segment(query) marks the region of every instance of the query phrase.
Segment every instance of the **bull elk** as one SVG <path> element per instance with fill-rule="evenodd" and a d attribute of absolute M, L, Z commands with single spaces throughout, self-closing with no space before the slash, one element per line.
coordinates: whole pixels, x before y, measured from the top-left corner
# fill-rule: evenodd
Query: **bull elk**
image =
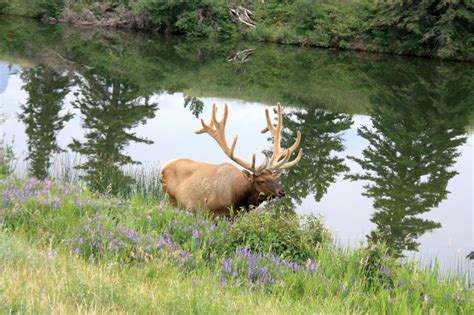
<path fill-rule="evenodd" d="M 262 134 L 270 131 L 274 140 L 274 144 L 271 157 L 265 152 L 265 161 L 260 165 L 256 167 L 256 157 L 254 153 L 251 164 L 234 154 L 238 137 L 234 137 L 232 144 L 229 148 L 226 140 L 225 129 L 228 116 L 228 108 L 226 103 L 222 120 L 217 121 L 217 106 L 213 104 L 211 121 L 208 125 L 201 119 L 202 128 L 194 132 L 198 134 L 208 133 L 214 139 L 229 158 L 243 168 L 243 171 L 229 163 L 215 165 L 184 159 L 175 159 L 164 164 L 160 173 L 160 180 L 171 204 L 180 205 L 195 212 L 201 209 L 209 209 L 214 216 L 231 216 L 231 211 L 242 209 L 249 210 L 252 206 L 256 207 L 264 201 L 272 198 L 285 196 L 285 192 L 277 180 L 283 170 L 296 165 L 301 159 L 304 150 L 300 149 L 295 159 L 290 162 L 290 157 L 300 144 L 302 134 L 298 131 L 295 143 L 287 149 L 281 149 L 281 136 L 283 125 L 283 121 L 281 105 L 277 104 L 277 124 L 273 125 L 267 108 L 265 112 L 267 126 L 263 129 Z"/>

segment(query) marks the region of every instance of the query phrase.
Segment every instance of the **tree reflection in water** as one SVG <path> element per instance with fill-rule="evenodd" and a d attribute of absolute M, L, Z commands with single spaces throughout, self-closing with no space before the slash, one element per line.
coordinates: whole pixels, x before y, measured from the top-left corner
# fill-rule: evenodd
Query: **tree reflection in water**
<path fill-rule="evenodd" d="M 330 185 L 335 182 L 338 175 L 349 170 L 344 163 L 344 159 L 335 155 L 336 153 L 344 151 L 342 133 L 352 125 L 352 116 L 345 114 L 328 112 L 314 107 L 309 109 L 299 110 L 294 110 L 283 115 L 284 123 L 284 129 L 282 135 L 282 147 L 290 147 L 296 137 L 296 131 L 300 130 L 302 134 L 302 138 L 300 146 L 304 151 L 301 161 L 294 167 L 288 170 L 286 174 L 280 180 L 290 198 L 284 198 L 273 202 L 278 205 L 284 207 L 285 212 L 294 208 L 294 203 L 301 204 L 303 199 L 312 194 L 316 201 L 320 201 L 327 192 Z"/>
<path fill-rule="evenodd" d="M 416 250 L 419 244 L 416 240 L 426 232 L 441 227 L 440 223 L 418 217 L 418 215 L 428 212 L 448 196 L 447 186 L 450 179 L 458 173 L 451 168 L 459 154 L 456 149 L 466 141 L 465 130 L 471 108 L 467 103 L 469 97 L 471 81 L 467 71 L 449 72 L 442 66 L 429 68 L 395 68 L 396 76 L 391 72 L 379 71 L 377 77 L 377 93 L 371 97 L 371 127 L 365 126 L 358 129 L 358 134 L 369 142 L 369 146 L 363 150 L 362 157 L 349 157 L 363 168 L 363 173 L 347 176 L 353 180 L 363 180 L 367 182 L 364 195 L 373 199 L 373 205 L 376 210 L 371 219 L 378 227 L 367 236 L 371 242 L 384 241 L 396 256 L 401 256 L 403 250 Z"/>
<path fill-rule="evenodd" d="M 77 167 L 85 171 L 84 178 L 91 188 L 100 192 L 127 193 L 134 180 L 129 176 L 124 174 L 122 166 L 129 164 L 140 164 L 122 151 L 131 141 L 141 143 L 151 144 L 153 142 L 140 137 L 130 130 L 145 123 L 147 119 L 153 118 L 158 105 L 150 102 L 149 95 L 141 95 L 139 86 L 133 83 L 126 76 L 94 69 L 83 72 L 78 82 L 79 91 L 76 95 L 76 99 L 72 106 L 80 110 L 83 120 L 83 127 L 87 129 L 85 133 L 85 142 L 81 143 L 76 139 L 69 145 L 72 150 L 84 156 L 88 157 L 88 161 Z"/>
<path fill-rule="evenodd" d="M 21 77 L 24 83 L 23 88 L 29 95 L 25 104 L 20 107 L 22 111 L 19 115 L 19 118 L 26 126 L 25 130 L 27 137 L 29 168 L 29 175 L 44 180 L 48 175 L 48 171 L 51 165 L 51 155 L 63 151 L 58 145 L 56 140 L 58 132 L 64 127 L 64 124 L 72 118 L 72 114 L 68 113 L 60 115 L 63 106 L 64 98 L 69 92 L 72 79 L 68 73 L 59 73 L 48 67 L 41 65 L 36 67 L 22 70 Z"/>

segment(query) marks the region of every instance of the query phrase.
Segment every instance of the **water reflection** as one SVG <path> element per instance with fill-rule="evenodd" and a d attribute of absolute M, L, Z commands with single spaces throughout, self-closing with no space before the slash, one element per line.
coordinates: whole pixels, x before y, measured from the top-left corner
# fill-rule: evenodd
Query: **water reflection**
<path fill-rule="evenodd" d="M 188 108 L 189 105 L 189 109 L 193 115 L 197 118 L 200 116 L 204 108 L 204 104 L 202 100 L 196 97 L 188 96 L 184 95 L 184 108 Z"/>
<path fill-rule="evenodd" d="M 301 204 L 302 200 L 311 194 L 316 201 L 320 201 L 327 192 L 330 185 L 335 182 L 338 175 L 349 170 L 344 163 L 344 159 L 335 155 L 335 154 L 344 150 L 342 135 L 343 131 L 347 130 L 352 124 L 352 116 L 347 114 L 333 113 L 314 108 L 302 110 L 295 110 L 289 113 L 284 114 L 284 124 L 285 128 L 282 135 L 282 146 L 287 147 L 291 145 L 296 137 L 296 131 L 300 130 L 303 136 L 300 147 L 304 148 L 304 153 L 300 162 L 294 167 L 288 170 L 288 174 L 281 177 L 281 182 L 287 193 L 292 198 L 283 199 L 279 202 L 287 207 L 287 209 L 294 209 L 294 203 Z"/>
<path fill-rule="evenodd" d="M 394 78 L 390 72 L 379 70 L 376 77 L 377 93 L 371 97 L 372 108 L 371 113 L 372 127 L 363 126 L 358 129 L 358 134 L 369 142 L 369 146 L 363 150 L 361 158 L 350 157 L 363 168 L 363 172 L 349 176 L 353 180 L 362 180 L 367 181 L 365 195 L 373 199 L 373 205 L 376 210 L 371 219 L 378 227 L 367 236 L 372 241 L 383 240 L 397 255 L 401 255 L 402 250 L 416 250 L 419 244 L 417 240 L 424 233 L 441 227 L 441 223 L 417 217 L 438 206 L 441 201 L 447 198 L 447 187 L 449 180 L 458 173 L 451 168 L 459 155 L 457 148 L 466 141 L 465 130 L 472 107 L 468 105 L 471 81 L 469 74 L 460 67 L 456 72 L 447 72 L 444 66 L 423 69 L 415 67 L 394 69 L 400 74 Z"/>
<path fill-rule="evenodd" d="M 19 156 L 26 148 L 30 157 L 32 176 L 44 177 L 52 155 L 75 138 L 71 148 L 88 159 L 81 167 L 85 179 L 93 189 L 119 191 L 119 185 L 128 187 L 131 180 L 122 172 L 123 166 L 135 160 L 160 164 L 171 158 L 184 157 L 215 163 L 225 161 L 213 142 L 201 142 L 191 132 L 200 122 L 184 111 L 200 117 L 204 105 L 229 103 L 236 122 L 232 134 L 247 135 L 246 156 L 265 145 L 265 136 L 255 137 L 263 115 L 259 106 L 281 103 L 295 108 L 285 115 L 284 143 L 294 139 L 294 130 L 302 128 L 305 153 L 299 165 L 280 178 L 292 198 L 285 206 L 303 212 L 325 213 L 327 225 L 344 241 L 367 234 L 372 227 L 368 217 L 377 225 L 379 233 L 393 248 L 417 248 L 420 237 L 426 254 L 448 260 L 461 247 L 463 258 L 471 248 L 470 226 L 472 202 L 467 196 L 472 188 L 472 132 L 474 124 L 472 89 L 473 66 L 453 63 L 439 63 L 432 60 L 309 49 L 233 42 L 222 43 L 158 39 L 126 32 L 101 31 L 35 24 L 31 20 L 5 19 L 0 20 L 0 38 L 9 38 L 0 42 L 0 60 L 19 65 L 9 69 L 0 67 L 0 100 L 2 111 L 14 118 L 20 112 L 22 124 L 10 118 L 1 127 L 9 140 L 15 135 L 14 150 Z M 78 93 L 66 95 L 65 108 L 72 97 L 77 114 L 71 119 L 61 108 L 66 89 Z M 458 148 L 464 141 L 464 129 L 468 119 L 471 134 L 468 144 L 462 146 L 463 158 L 454 166 Z M 356 125 L 367 123 L 371 114 L 371 127 L 360 128 L 360 137 L 350 128 L 353 113 Z M 238 58 L 229 62 L 243 48 L 254 48 L 250 57 Z M 348 167 L 354 172 L 353 181 L 341 180 Z M 343 161 L 343 144 L 356 161 Z M 155 140 L 155 146 L 140 146 L 133 143 L 149 143 L 142 136 Z M 160 111 L 151 124 L 157 106 L 153 100 L 160 100 Z M 62 81 L 68 72 L 73 85 Z M 21 78 L 14 74 L 20 67 L 24 74 Z M 440 202 L 448 197 L 447 189 L 454 191 L 446 202 Z M 25 126 L 28 138 L 24 140 L 22 131 Z M 84 126 L 85 133 L 78 129 L 79 122 Z M 362 189 L 370 199 L 360 196 Z M 462 174 L 453 179 L 456 170 Z M 18 89 L 24 85 L 25 94 Z M 430 229 L 437 232 L 428 236 Z M 130 130 L 137 126 L 136 134 Z"/>
<path fill-rule="evenodd" d="M 138 85 L 134 84 L 125 76 L 103 71 L 97 69 L 84 71 L 79 79 L 77 84 L 80 92 L 76 93 L 76 100 L 72 103 L 74 108 L 79 109 L 83 120 L 82 124 L 85 129 L 85 143 L 74 139 L 69 146 L 72 150 L 88 158 L 86 162 L 77 167 L 85 171 L 83 178 L 89 185 L 93 189 L 100 192 L 127 193 L 130 185 L 134 180 L 129 176 L 125 175 L 121 167 L 128 164 L 140 164 L 122 151 L 131 141 L 149 144 L 153 142 L 140 137 L 130 130 L 140 124 L 144 124 L 146 120 L 154 117 L 158 105 L 149 101 L 149 95 L 142 96 Z"/>
<path fill-rule="evenodd" d="M 48 177 L 48 171 L 51 165 L 51 157 L 53 153 L 58 153 L 63 151 L 57 144 L 57 134 L 72 117 L 70 113 L 60 115 L 64 102 L 64 98 L 68 93 L 72 84 L 70 75 L 67 73 L 58 73 L 50 68 L 42 65 L 28 69 L 24 69 L 21 73 L 21 78 L 24 83 L 23 88 L 28 94 L 27 103 L 21 106 L 22 112 L 18 115 L 26 127 L 25 131 L 28 136 L 27 141 L 28 153 L 27 158 L 30 163 L 29 172 L 31 176 L 41 179 Z"/>

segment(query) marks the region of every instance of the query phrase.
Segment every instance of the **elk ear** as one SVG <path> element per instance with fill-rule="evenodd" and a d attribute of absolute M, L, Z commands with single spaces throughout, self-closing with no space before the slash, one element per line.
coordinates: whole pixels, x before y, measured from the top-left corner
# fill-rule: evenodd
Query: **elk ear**
<path fill-rule="evenodd" d="M 282 175 L 282 171 L 278 170 L 279 171 L 274 171 L 273 174 L 274 178 L 278 178 Z"/>
<path fill-rule="evenodd" d="M 246 170 L 242 170 L 242 172 L 246 178 L 247 179 L 250 181 L 253 179 L 252 173 L 250 173 L 250 172 Z"/>

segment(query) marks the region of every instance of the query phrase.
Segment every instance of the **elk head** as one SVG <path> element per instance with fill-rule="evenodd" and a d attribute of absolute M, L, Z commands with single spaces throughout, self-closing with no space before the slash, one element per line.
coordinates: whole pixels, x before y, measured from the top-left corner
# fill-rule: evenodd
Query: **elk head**
<path fill-rule="evenodd" d="M 198 134 L 206 133 L 213 137 L 227 156 L 232 160 L 245 169 L 242 171 L 244 175 L 258 194 L 266 199 L 270 199 L 276 197 L 284 197 L 285 193 L 282 187 L 278 182 L 278 178 L 283 170 L 291 167 L 297 164 L 300 160 L 304 150 L 300 149 L 295 159 L 290 162 L 290 157 L 298 147 L 301 141 L 301 133 L 297 130 L 297 136 L 293 145 L 287 149 L 281 149 L 281 136 L 283 125 L 282 109 L 279 102 L 277 105 L 277 113 L 278 117 L 276 126 L 272 123 L 268 109 L 265 110 L 265 114 L 267 126 L 261 132 L 263 133 L 270 132 L 274 141 L 272 155 L 265 153 L 265 161 L 256 167 L 256 155 L 253 154 L 251 164 L 234 154 L 237 142 L 238 136 L 235 136 L 231 146 L 229 147 L 226 140 L 225 129 L 228 116 L 228 107 L 225 103 L 224 114 L 222 120 L 218 121 L 216 117 L 217 113 L 217 108 L 215 104 L 213 105 L 211 122 L 207 124 L 201 119 L 202 128 L 194 132 Z"/>

